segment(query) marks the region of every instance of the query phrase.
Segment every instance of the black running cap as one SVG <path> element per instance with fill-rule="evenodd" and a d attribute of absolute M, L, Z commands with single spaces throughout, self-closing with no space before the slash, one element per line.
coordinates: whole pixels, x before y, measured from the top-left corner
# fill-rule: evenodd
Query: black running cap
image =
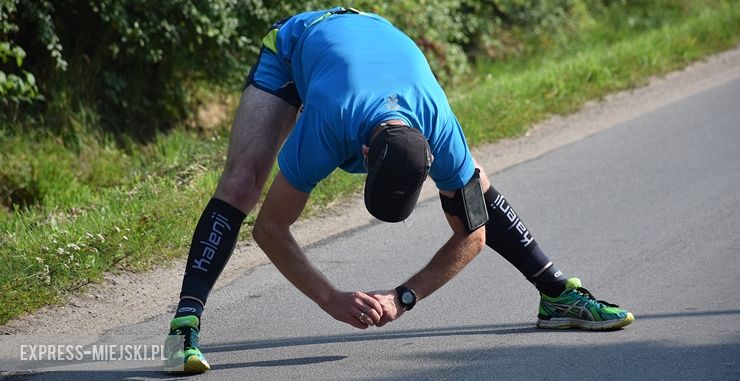
<path fill-rule="evenodd" d="M 399 222 L 405 220 L 412 212 L 418 199 L 422 185 L 428 173 L 431 162 L 431 155 L 428 143 L 420 131 L 404 125 L 393 125 L 385 126 L 381 125 L 382 130 L 373 137 L 369 144 L 369 154 L 367 160 L 368 173 L 365 184 L 364 197 L 367 210 L 377 219 L 387 222 Z"/>

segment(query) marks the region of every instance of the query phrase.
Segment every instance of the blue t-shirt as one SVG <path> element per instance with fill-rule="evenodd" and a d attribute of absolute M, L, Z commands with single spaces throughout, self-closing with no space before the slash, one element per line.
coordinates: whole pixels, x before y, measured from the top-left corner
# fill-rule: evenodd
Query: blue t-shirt
<path fill-rule="evenodd" d="M 429 173 L 440 190 L 455 190 L 464 186 L 474 173 L 474 164 L 461 127 L 450 107 L 444 92 L 434 76 L 423 54 L 412 40 L 386 20 L 374 14 L 335 14 L 316 21 L 327 14 L 326 10 L 297 14 L 283 24 L 277 34 L 276 43 L 279 58 L 288 65 L 304 108 L 301 115 L 277 157 L 280 169 L 287 180 L 298 190 L 308 192 L 338 167 L 350 173 L 367 172 L 363 165 L 362 144 L 368 145 L 369 135 L 373 127 L 386 120 L 397 119 L 421 131 L 429 143 L 434 159 Z"/>

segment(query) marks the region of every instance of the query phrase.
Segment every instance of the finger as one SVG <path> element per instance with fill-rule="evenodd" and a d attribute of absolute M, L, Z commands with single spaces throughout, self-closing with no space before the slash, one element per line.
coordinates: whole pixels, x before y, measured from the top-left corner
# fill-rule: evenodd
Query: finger
<path fill-rule="evenodd" d="M 383 310 L 381 303 L 376 299 L 366 294 L 362 293 L 358 293 L 358 295 L 361 299 L 363 303 L 372 309 L 376 312 L 377 312 L 378 316 L 382 316 Z"/>
<path fill-rule="evenodd" d="M 375 320 L 372 316 L 360 309 L 359 311 L 359 315 L 357 317 L 358 320 L 365 324 L 369 326 L 371 325 L 375 325 L 375 324 L 379 319 Z M 373 313 L 373 309 L 368 312 Z"/>
<path fill-rule="evenodd" d="M 363 306 L 359 308 L 360 314 L 360 320 L 364 322 L 369 325 L 373 325 L 377 323 L 383 317 L 375 310 L 366 305 L 363 304 Z"/>
<path fill-rule="evenodd" d="M 376 323 L 377 328 L 378 327 L 382 327 L 391 321 L 387 318 L 384 318 L 379 321 L 381 322 Z"/>
<path fill-rule="evenodd" d="M 351 317 L 346 319 L 347 320 L 341 320 L 355 327 L 361 329 L 365 329 L 369 326 L 358 319 L 354 316 Z"/>
<path fill-rule="evenodd" d="M 365 329 L 369 326 L 357 318 L 363 313 L 358 309 L 353 307 L 353 309 L 342 311 L 339 315 L 334 316 L 336 320 L 346 323 L 356 328 Z"/>
<path fill-rule="evenodd" d="M 363 329 L 365 329 L 369 326 L 358 319 L 356 315 L 353 316 L 351 313 L 348 317 L 341 319 L 342 320 L 338 319 L 336 320 L 342 321 L 356 328 Z"/>
<path fill-rule="evenodd" d="M 363 320 L 363 322 L 369 325 L 373 325 L 379 321 L 382 316 L 382 306 L 372 297 L 364 293 L 360 292 L 353 292 L 355 307 L 361 312 L 359 313 L 367 316 L 367 320 L 361 319 L 358 313 L 357 317 L 358 319 Z M 376 303 L 380 308 L 379 310 L 374 307 Z"/>

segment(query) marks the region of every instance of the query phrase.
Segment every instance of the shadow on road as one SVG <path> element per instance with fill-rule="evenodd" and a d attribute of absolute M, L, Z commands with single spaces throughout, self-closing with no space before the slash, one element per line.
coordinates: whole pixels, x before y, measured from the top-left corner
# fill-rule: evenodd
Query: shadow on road
<path fill-rule="evenodd" d="M 249 362 L 218 365 L 218 369 L 227 369 L 251 367 L 273 367 L 286 366 L 305 365 L 322 363 L 342 360 L 348 357 L 338 355 L 336 356 L 322 356 L 308 357 L 284 359 L 278 360 L 257 361 Z"/>
<path fill-rule="evenodd" d="M 42 379 L 65 380 L 127 380 L 150 379 L 165 379 L 169 380 L 186 379 L 191 376 L 181 376 L 165 374 L 160 367 L 147 367 L 141 368 L 124 370 L 98 371 L 86 371 L 82 370 L 74 371 L 50 371 L 39 374 L 29 373 L 19 373 L 5 377 L 0 372 L 0 380 L 6 380 L 21 381 L 38 377 Z M 315 364 L 344 360 L 348 356 L 336 355 L 334 356 L 318 356 L 291 358 L 275 360 L 257 361 L 239 363 L 223 364 L 219 364 L 218 370 L 255 367 L 278 367 L 295 366 Z"/>
<path fill-rule="evenodd" d="M 368 374 L 366 380 L 377 380 L 482 379 L 558 379 L 573 378 L 574 372 L 608 379 L 633 377 L 641 379 L 740 379 L 740 340 L 728 336 L 728 343 L 693 345 L 648 341 L 611 344 L 569 345 L 535 345 L 493 346 L 481 349 L 420 352 L 414 352 L 401 356 L 400 360 L 413 364 L 423 363 L 435 365 L 388 374 L 388 368 L 383 375 Z M 202 346 L 205 353 L 213 353 L 353 342 L 476 335 L 504 335 L 532 333 L 549 334 L 553 331 L 536 329 L 531 323 L 448 327 L 398 331 L 378 331 L 371 333 L 288 338 L 275 340 L 260 340 Z M 104 380 L 155 379 L 178 379 L 163 373 L 157 366 L 137 369 L 102 371 L 68 370 L 47 370 L 40 373 L 23 373 L 3 376 L 8 380 L 46 379 L 61 380 L 99 379 Z M 215 364 L 212 374 L 225 370 L 255 367 L 280 367 L 307 366 L 344 360 L 347 355 L 328 355 L 235 363 Z M 643 320 L 687 318 L 698 318 L 712 316 L 740 315 L 740 309 L 719 311 L 690 311 L 671 313 L 638 314 L 636 324 Z M 598 332 L 573 330 L 572 333 L 598 335 Z"/>
<path fill-rule="evenodd" d="M 214 345 L 202 345 L 204 352 L 224 352 L 285 347 L 341 343 L 400 339 L 474 335 L 503 335 L 521 333 L 531 333 L 540 331 L 530 323 L 507 324 L 449 327 L 399 331 L 379 331 L 368 333 L 363 333 L 290 338 L 273 340 L 260 340 Z"/>
<path fill-rule="evenodd" d="M 529 323 L 481 325 L 435 328 L 399 331 L 380 331 L 365 333 L 288 338 L 284 339 L 247 341 L 215 345 L 203 345 L 204 352 L 223 352 L 284 347 L 339 343 L 400 339 L 457 336 L 476 335 L 503 335 L 529 333 L 548 333 L 552 331 L 537 329 L 533 324 Z M 689 311 L 672 313 L 638 314 L 637 321 L 643 320 L 732 315 L 740 315 L 740 310 L 725 310 L 723 311 Z M 574 333 L 593 334 L 604 333 L 574 329 L 569 331 Z"/>

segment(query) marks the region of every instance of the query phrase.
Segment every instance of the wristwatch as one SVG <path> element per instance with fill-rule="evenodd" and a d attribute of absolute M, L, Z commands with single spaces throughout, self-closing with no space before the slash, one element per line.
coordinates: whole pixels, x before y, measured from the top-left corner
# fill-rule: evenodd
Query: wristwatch
<path fill-rule="evenodd" d="M 400 302 L 404 307 L 406 311 L 411 310 L 415 305 L 417 301 L 417 296 L 413 290 L 402 285 L 395 289 L 398 294 Z"/>

